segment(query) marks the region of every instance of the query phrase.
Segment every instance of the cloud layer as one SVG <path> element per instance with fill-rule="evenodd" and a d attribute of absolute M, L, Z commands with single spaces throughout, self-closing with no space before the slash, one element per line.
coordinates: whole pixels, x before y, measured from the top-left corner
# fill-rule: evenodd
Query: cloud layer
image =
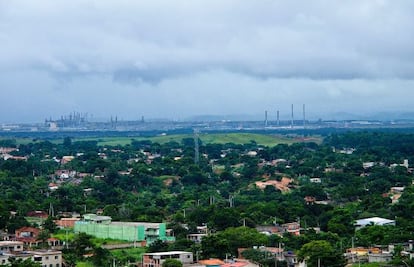
<path fill-rule="evenodd" d="M 197 114 L 235 114 L 262 113 L 262 110 L 288 106 L 292 103 L 305 103 L 319 114 L 348 110 L 367 112 L 387 110 L 411 110 L 408 98 L 413 96 L 414 61 L 414 1 L 361 0 L 347 1 L 242 1 L 238 0 L 182 1 L 79 1 L 16 1 L 0 1 L 0 92 L 9 98 L 8 102 L 0 107 L 0 121 L 17 120 L 40 120 L 46 116 L 55 116 L 74 110 L 105 116 L 119 114 L 126 119 L 133 119 L 141 116 L 179 118 Z M 10 109 L 16 112 L 6 114 Z"/>

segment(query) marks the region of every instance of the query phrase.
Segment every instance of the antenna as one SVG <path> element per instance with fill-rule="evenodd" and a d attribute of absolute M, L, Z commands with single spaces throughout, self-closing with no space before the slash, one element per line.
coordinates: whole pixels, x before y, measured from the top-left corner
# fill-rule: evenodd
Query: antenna
<path fill-rule="evenodd" d="M 54 208 L 52 202 L 50 202 L 49 212 L 49 216 L 54 217 Z"/>
<path fill-rule="evenodd" d="M 199 138 L 198 133 L 199 133 L 197 129 L 194 129 L 194 163 L 197 164 L 199 163 Z"/>
<path fill-rule="evenodd" d="M 234 197 L 231 195 L 229 195 L 229 201 L 228 199 L 229 203 L 229 207 L 231 208 L 234 207 Z"/>

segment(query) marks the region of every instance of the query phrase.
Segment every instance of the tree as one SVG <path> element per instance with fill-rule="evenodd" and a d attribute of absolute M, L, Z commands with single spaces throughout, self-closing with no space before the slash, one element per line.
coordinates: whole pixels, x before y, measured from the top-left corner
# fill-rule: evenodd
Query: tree
<path fill-rule="evenodd" d="M 175 259 L 167 259 L 162 263 L 162 267 L 182 267 L 183 265 L 179 260 Z"/>
<path fill-rule="evenodd" d="M 69 137 L 65 137 L 63 141 L 63 146 L 66 148 L 70 148 L 72 144 L 72 139 Z"/>
<path fill-rule="evenodd" d="M 149 253 L 158 252 L 167 251 L 168 249 L 168 244 L 165 242 L 161 240 L 156 240 L 149 245 L 148 250 Z"/>
<path fill-rule="evenodd" d="M 102 266 L 102 267 L 111 265 L 110 260 L 110 254 L 109 250 L 99 247 L 98 247 L 94 249 L 94 254 L 91 259 L 94 266 Z"/>
<path fill-rule="evenodd" d="M 94 245 L 91 240 L 92 236 L 89 235 L 85 233 L 80 233 L 74 237 L 72 244 L 75 255 L 79 258 L 83 258 L 83 255 L 86 254 L 86 250 L 89 249 L 93 249 L 94 247 Z"/>
<path fill-rule="evenodd" d="M 323 240 L 316 240 L 305 244 L 298 252 L 298 256 L 301 261 L 306 260 L 307 266 L 312 267 L 318 267 L 316 266 L 325 267 L 332 267 L 336 266 L 341 267 L 345 266 L 345 260 L 341 253 L 333 248 L 331 244 L 327 241 Z"/>
<path fill-rule="evenodd" d="M 41 246 L 44 247 L 48 247 L 48 242 L 47 242 L 50 236 L 50 232 L 46 229 L 43 229 L 43 230 L 39 232 L 37 239 L 37 240 L 41 241 Z"/>
<path fill-rule="evenodd" d="M 44 221 L 43 226 L 44 229 L 49 231 L 49 233 L 55 233 L 56 229 L 57 231 L 57 226 L 54 221 L 54 218 L 50 216 Z"/>
<path fill-rule="evenodd" d="M 31 260 L 31 258 L 24 259 L 20 258 L 17 259 L 13 257 L 12 257 L 10 258 L 9 259 L 9 264 L 5 265 L 8 267 L 39 267 L 42 265 L 39 263 L 35 262 Z"/>

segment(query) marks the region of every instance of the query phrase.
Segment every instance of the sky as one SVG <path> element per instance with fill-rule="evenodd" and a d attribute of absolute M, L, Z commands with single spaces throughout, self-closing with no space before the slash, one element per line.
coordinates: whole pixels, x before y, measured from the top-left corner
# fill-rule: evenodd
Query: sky
<path fill-rule="evenodd" d="M 159 118 L 182 120 L 201 115 L 232 115 L 263 116 L 265 109 L 273 117 L 279 109 L 281 117 L 290 115 L 291 103 L 295 108 L 295 116 L 300 117 L 302 105 L 306 104 L 308 117 L 330 119 L 343 112 L 355 114 L 371 114 L 385 112 L 414 112 L 414 0 L 311 0 L 204 0 L 127 1 L 123 0 L 40 0 L 0 0 L 0 123 L 19 122 L 40 122 L 49 117 L 56 118 L 74 111 L 88 114 L 93 119 L 109 119 L 111 115 L 126 120 Z"/>

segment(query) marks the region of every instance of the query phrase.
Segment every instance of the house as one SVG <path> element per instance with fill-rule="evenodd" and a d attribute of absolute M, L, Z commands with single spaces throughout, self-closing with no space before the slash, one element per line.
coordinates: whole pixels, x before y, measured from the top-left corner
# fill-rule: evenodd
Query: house
<path fill-rule="evenodd" d="M 12 250 L 8 251 L 3 250 L 0 254 L 0 265 L 7 265 L 10 258 L 21 259 L 23 260 L 30 259 L 35 262 L 40 264 L 41 266 L 52 267 L 62 267 L 62 252 L 55 250 L 39 250 L 25 251 L 21 249 L 16 250 Z M 0 246 L 2 246 L 1 241 Z"/>
<path fill-rule="evenodd" d="M 62 253 L 61 251 L 53 250 L 34 250 L 36 251 L 31 251 L 28 253 L 32 255 L 32 260 L 35 262 L 39 262 L 42 266 L 57 267 L 61 267 L 62 265 Z"/>
<path fill-rule="evenodd" d="M 16 252 L 23 251 L 23 242 L 19 241 L 0 241 L 0 253 L 11 252 Z"/>
<path fill-rule="evenodd" d="M 383 250 L 378 247 L 371 247 L 367 248 L 363 247 L 358 247 L 354 248 L 351 248 L 347 249 L 346 253 L 344 254 L 348 262 L 348 263 L 365 262 L 373 263 L 382 262 L 387 262 L 392 260 L 392 253 L 389 251 L 385 251 Z"/>
<path fill-rule="evenodd" d="M 184 265 L 185 264 L 189 264 L 193 263 L 193 256 L 192 252 L 178 251 L 168 251 L 170 252 L 165 252 L 147 253 L 143 254 L 143 267 L 161 267 L 163 263 L 166 259 L 175 259 L 179 261 Z"/>
<path fill-rule="evenodd" d="M 61 228 L 73 228 L 76 222 L 80 220 L 80 218 L 61 218 L 60 220 L 56 220 L 54 221 L 57 226 Z"/>
<path fill-rule="evenodd" d="M 255 229 L 259 232 L 263 234 L 268 235 L 277 234 L 281 236 L 283 231 L 283 230 L 280 226 L 276 225 L 265 225 L 261 226 L 256 226 Z"/>
<path fill-rule="evenodd" d="M 394 168 L 400 166 L 400 167 L 404 167 L 408 169 L 409 167 L 409 163 L 408 159 L 405 159 L 402 164 L 399 164 L 395 163 L 390 165 L 390 168 Z"/>
<path fill-rule="evenodd" d="M 368 169 L 374 167 L 375 166 L 375 162 L 363 162 L 362 166 L 363 166 L 364 169 Z"/>
<path fill-rule="evenodd" d="M 196 233 L 194 234 L 189 234 L 187 235 L 187 239 L 192 241 L 196 243 L 201 243 L 201 242 L 203 238 L 203 237 L 207 236 L 207 234 L 201 233 Z"/>
<path fill-rule="evenodd" d="M 16 241 L 18 241 L 22 242 L 25 246 L 30 247 L 39 246 L 41 243 L 41 241 L 37 239 L 40 232 L 41 231 L 37 228 L 31 227 L 21 227 L 23 228 L 16 229 L 15 232 L 15 237 Z M 59 246 L 61 243 L 61 241 L 55 238 L 48 238 L 47 241 L 49 246 L 52 247 Z"/>
<path fill-rule="evenodd" d="M 76 175 L 76 171 L 67 170 L 63 169 L 62 169 L 55 171 L 55 174 L 56 178 L 63 179 L 74 178 Z"/>
<path fill-rule="evenodd" d="M 390 225 L 395 226 L 396 224 L 395 220 L 391 220 L 383 218 L 377 217 L 370 217 L 372 218 L 368 218 L 357 220 L 355 224 L 357 230 L 369 225 L 378 225 L 383 226 Z"/>
<path fill-rule="evenodd" d="M 66 164 L 76 158 L 73 156 L 63 156 L 60 162 L 62 165 Z"/>
<path fill-rule="evenodd" d="M 30 211 L 25 215 L 28 217 L 44 219 L 47 219 L 49 215 L 44 211 L 39 211 L 35 210 L 37 211 Z"/>
<path fill-rule="evenodd" d="M 316 202 L 316 198 L 312 196 L 306 196 L 305 195 L 304 200 L 307 205 L 311 205 L 315 203 Z"/>
<path fill-rule="evenodd" d="M 13 240 L 15 236 L 14 234 L 10 234 L 5 231 L 1 230 L 0 231 L 0 241 L 8 241 Z"/>
<path fill-rule="evenodd" d="M 37 238 L 38 235 L 40 231 L 39 229 L 32 227 L 21 227 L 23 228 L 16 229 L 15 233 L 17 241 L 21 240 L 25 240 L 30 239 Z"/>
<path fill-rule="evenodd" d="M 55 183 L 49 183 L 48 187 L 50 191 L 54 191 L 58 189 L 59 187 L 59 185 Z"/>
<path fill-rule="evenodd" d="M 300 223 L 298 222 L 293 222 L 289 223 L 286 223 L 281 225 L 285 232 L 291 233 L 292 235 L 299 236 L 300 234 Z"/>

